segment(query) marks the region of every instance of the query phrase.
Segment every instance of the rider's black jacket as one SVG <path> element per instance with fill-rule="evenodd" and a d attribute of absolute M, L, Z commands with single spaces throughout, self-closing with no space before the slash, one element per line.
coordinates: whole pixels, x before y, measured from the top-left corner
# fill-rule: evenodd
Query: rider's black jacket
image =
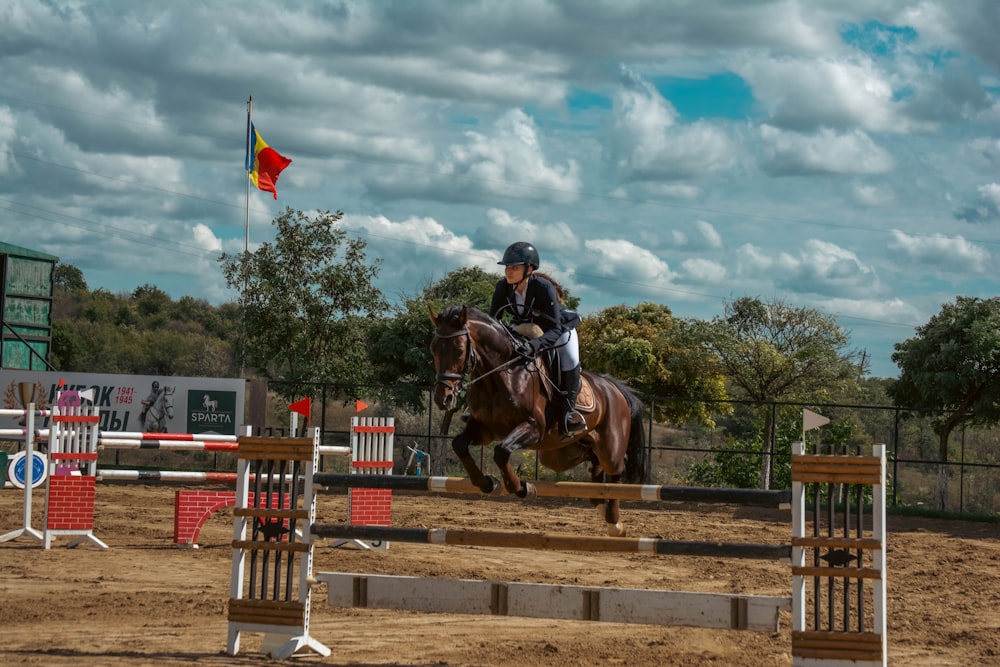
<path fill-rule="evenodd" d="M 581 320 L 576 312 L 562 308 L 555 288 L 551 281 L 538 274 L 532 274 L 528 276 L 523 309 L 518 307 L 514 295 L 515 286 L 507 283 L 506 279 L 501 279 L 496 285 L 489 312 L 494 318 L 501 319 L 507 312 L 512 316 L 512 325 L 528 322 L 538 325 L 545 334 L 535 343 L 543 348 L 551 348 L 565 331 L 576 328 Z"/>

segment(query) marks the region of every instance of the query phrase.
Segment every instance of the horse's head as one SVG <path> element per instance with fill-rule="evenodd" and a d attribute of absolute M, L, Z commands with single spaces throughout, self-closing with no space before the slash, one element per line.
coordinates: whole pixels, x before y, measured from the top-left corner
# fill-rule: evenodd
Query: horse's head
<path fill-rule="evenodd" d="M 435 403 L 440 409 L 446 410 L 455 408 L 464 377 L 470 372 L 475 364 L 475 352 L 468 324 L 468 307 L 452 307 L 436 314 L 429 305 L 429 315 L 435 331 L 430 347 L 434 362 L 436 381 L 433 394 Z"/>
<path fill-rule="evenodd" d="M 172 397 L 175 391 L 175 387 L 167 387 L 165 386 L 160 394 L 160 398 L 159 401 L 161 402 L 163 411 L 165 412 L 168 418 L 173 419 L 174 415 L 174 407 Z"/>

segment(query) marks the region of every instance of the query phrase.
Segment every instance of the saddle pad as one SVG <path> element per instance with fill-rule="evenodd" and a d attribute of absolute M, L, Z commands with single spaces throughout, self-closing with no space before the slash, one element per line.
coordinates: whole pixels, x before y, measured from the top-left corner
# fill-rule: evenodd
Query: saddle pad
<path fill-rule="evenodd" d="M 581 388 L 576 401 L 576 409 L 583 412 L 589 412 L 594 410 L 596 406 L 595 398 L 592 386 L 586 377 L 581 375 Z"/>

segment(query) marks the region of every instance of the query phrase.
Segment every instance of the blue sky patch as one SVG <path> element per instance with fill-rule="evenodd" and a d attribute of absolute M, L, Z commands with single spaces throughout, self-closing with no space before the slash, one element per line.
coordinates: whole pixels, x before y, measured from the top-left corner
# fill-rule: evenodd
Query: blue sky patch
<path fill-rule="evenodd" d="M 683 120 L 688 122 L 703 118 L 718 118 L 743 119 L 753 115 L 754 101 L 752 90 L 742 78 L 732 73 L 725 73 L 698 79 L 670 77 L 653 79 L 653 83 L 662 96 L 671 102 Z"/>
<path fill-rule="evenodd" d="M 914 43 L 919 35 L 913 28 L 907 26 L 889 26 L 877 21 L 868 21 L 864 23 L 852 23 L 844 24 L 839 31 L 844 43 L 872 56 L 883 57 L 896 54 L 902 46 Z"/>

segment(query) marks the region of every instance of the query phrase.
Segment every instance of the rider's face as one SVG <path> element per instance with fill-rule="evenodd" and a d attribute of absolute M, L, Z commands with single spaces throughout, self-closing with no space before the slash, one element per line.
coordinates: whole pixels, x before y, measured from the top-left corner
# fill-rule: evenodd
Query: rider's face
<path fill-rule="evenodd" d="M 528 266 L 524 264 L 505 265 L 505 276 L 507 283 L 513 285 L 518 283 L 526 278 Z"/>

